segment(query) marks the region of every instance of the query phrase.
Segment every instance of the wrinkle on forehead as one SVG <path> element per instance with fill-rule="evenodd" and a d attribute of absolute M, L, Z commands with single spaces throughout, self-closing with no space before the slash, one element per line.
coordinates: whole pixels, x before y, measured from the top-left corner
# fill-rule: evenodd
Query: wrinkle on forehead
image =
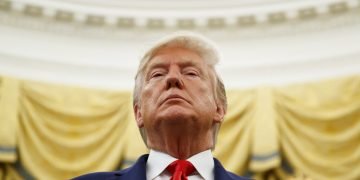
<path fill-rule="evenodd" d="M 176 62 L 181 68 L 188 67 L 198 67 L 200 68 L 202 66 L 200 62 L 199 64 L 199 61 L 192 59 L 194 58 L 184 57 L 180 57 L 178 62 Z M 151 69 L 165 67 L 169 66 L 171 63 L 175 63 L 167 59 L 163 59 L 159 60 L 159 59 L 155 57 L 149 64 L 147 69 Z"/>
<path fill-rule="evenodd" d="M 160 68 L 164 68 L 168 67 L 171 63 L 174 63 L 174 61 L 170 61 L 173 59 L 177 59 L 175 61 L 181 68 L 190 67 L 196 67 L 199 71 L 200 69 L 200 73 L 204 74 L 204 70 L 208 68 L 207 66 L 203 66 L 207 64 L 206 63 L 203 58 L 193 51 L 185 48 L 167 48 L 157 51 L 149 61 L 145 70 L 146 73 L 153 69 Z M 178 52 L 175 50 L 186 50 L 185 52 L 192 53 L 190 54 L 183 54 L 182 52 Z M 173 57 L 173 56 L 179 54 L 181 55 L 179 56 Z"/>

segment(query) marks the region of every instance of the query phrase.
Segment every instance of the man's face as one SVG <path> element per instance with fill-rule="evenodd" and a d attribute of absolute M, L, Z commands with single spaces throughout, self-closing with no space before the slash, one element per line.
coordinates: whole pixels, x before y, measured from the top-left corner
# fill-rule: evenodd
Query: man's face
<path fill-rule="evenodd" d="M 134 107 L 137 123 L 139 127 L 144 127 L 148 137 L 148 141 L 158 141 L 155 139 L 168 134 L 167 132 L 175 133 L 180 130 L 183 133 L 202 133 L 206 136 L 211 133 L 214 123 L 220 123 L 224 115 L 223 107 L 219 107 L 216 102 L 213 92 L 214 88 L 211 70 L 202 58 L 196 53 L 190 50 L 182 48 L 165 48 L 158 51 L 154 57 L 149 62 L 144 72 L 144 83 L 140 95 L 141 102 Z"/>

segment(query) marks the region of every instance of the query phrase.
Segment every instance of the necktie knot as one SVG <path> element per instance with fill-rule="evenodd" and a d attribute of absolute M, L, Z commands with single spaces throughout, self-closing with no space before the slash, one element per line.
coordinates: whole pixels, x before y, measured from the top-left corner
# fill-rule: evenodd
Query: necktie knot
<path fill-rule="evenodd" d="M 173 175 L 170 180 L 187 180 L 187 176 L 191 174 L 195 171 L 195 167 L 188 161 L 184 160 L 177 160 L 173 162 L 167 167 L 167 170 Z"/>

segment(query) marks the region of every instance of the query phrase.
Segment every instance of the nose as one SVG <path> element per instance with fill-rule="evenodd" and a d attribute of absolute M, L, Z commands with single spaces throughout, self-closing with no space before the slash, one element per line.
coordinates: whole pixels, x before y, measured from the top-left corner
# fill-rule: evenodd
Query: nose
<path fill-rule="evenodd" d="M 184 85 L 181 78 L 181 74 L 178 70 L 174 69 L 170 69 L 169 73 L 167 74 L 166 81 L 166 88 L 168 89 L 173 88 L 177 88 L 182 89 Z"/>

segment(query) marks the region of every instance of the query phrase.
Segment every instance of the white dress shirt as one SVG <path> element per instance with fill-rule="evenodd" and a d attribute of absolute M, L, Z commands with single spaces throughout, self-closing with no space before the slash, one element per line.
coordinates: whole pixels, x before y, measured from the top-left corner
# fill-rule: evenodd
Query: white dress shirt
<path fill-rule="evenodd" d="M 153 150 L 150 151 L 146 166 L 146 174 L 147 180 L 169 180 L 172 175 L 166 170 L 167 166 L 177 159 L 165 153 Z M 207 150 L 194 155 L 186 160 L 193 164 L 196 170 L 195 172 L 188 176 L 188 180 L 214 180 L 214 162 L 211 150 Z"/>

